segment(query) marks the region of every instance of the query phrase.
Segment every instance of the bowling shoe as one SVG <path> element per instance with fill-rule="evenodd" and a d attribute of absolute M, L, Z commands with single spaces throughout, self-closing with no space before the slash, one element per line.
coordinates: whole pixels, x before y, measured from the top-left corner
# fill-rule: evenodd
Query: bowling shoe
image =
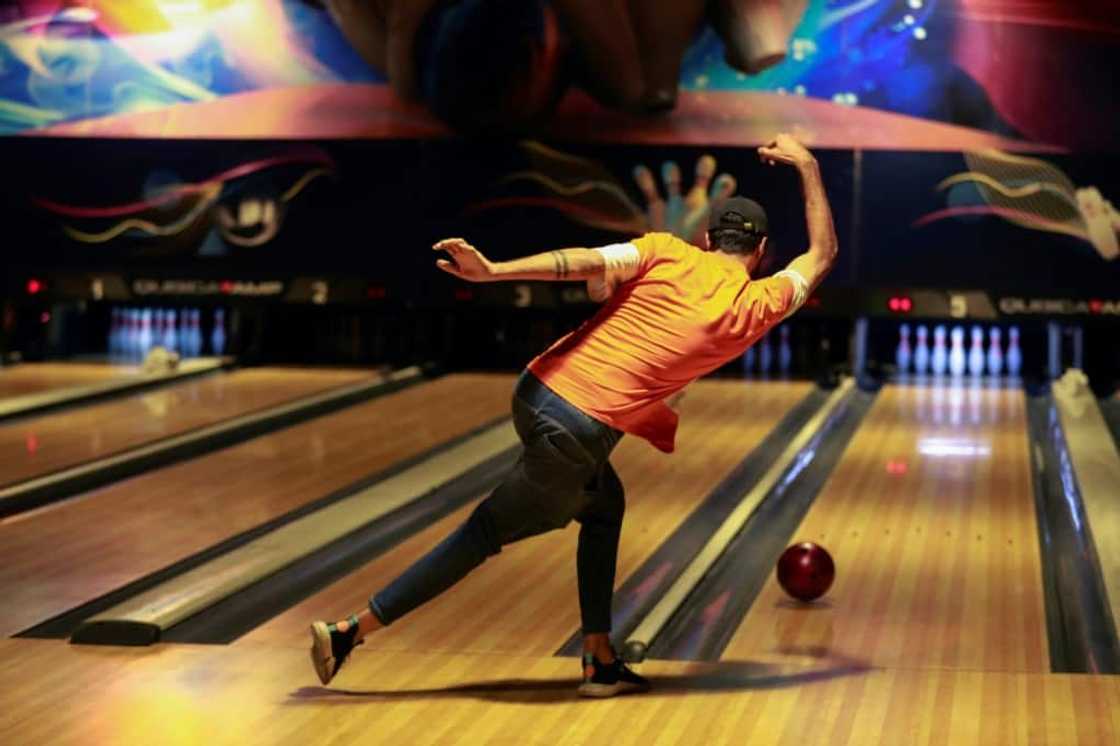
<path fill-rule="evenodd" d="M 610 697 L 620 693 L 641 692 L 649 690 L 650 686 L 648 681 L 628 668 L 617 655 L 611 664 L 600 663 L 591 652 L 583 655 L 583 680 L 578 689 L 579 696 L 598 698 Z"/>
<path fill-rule="evenodd" d="M 336 624 L 319 621 L 312 623 L 310 630 L 312 641 L 310 652 L 312 663 L 322 684 L 328 684 L 348 658 L 354 647 L 362 644 L 362 640 L 354 641 L 359 627 L 356 616 L 350 616 L 347 632 L 339 631 Z"/>

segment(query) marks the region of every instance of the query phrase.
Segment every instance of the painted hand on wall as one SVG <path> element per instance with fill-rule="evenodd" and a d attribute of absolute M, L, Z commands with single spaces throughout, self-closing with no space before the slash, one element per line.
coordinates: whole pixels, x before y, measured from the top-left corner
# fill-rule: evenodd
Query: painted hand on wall
<path fill-rule="evenodd" d="M 646 201 L 646 231 L 662 231 L 671 233 L 693 245 L 702 246 L 708 217 L 712 203 L 725 199 L 733 194 L 736 188 L 736 180 L 730 174 L 722 173 L 712 181 L 716 171 L 716 159 L 706 154 L 697 159 L 693 183 L 686 193 L 682 195 L 681 170 L 677 162 L 667 161 L 662 165 L 661 176 L 665 195 L 664 199 L 651 171 L 645 164 L 634 168 L 634 179 Z"/>
<path fill-rule="evenodd" d="M 695 163 L 693 180 L 687 191 L 683 190 L 681 168 L 676 161 L 665 161 L 661 168 L 661 185 L 647 164 L 637 164 L 631 172 L 645 205 L 638 205 L 631 197 L 632 191 L 622 184 L 614 174 L 598 162 L 552 149 L 538 142 L 526 141 L 520 146 L 529 168 L 508 174 L 501 182 L 510 193 L 470 205 L 467 215 L 497 209 L 532 207 L 554 209 L 576 223 L 622 235 L 628 238 L 650 232 L 669 232 L 697 246 L 702 246 L 708 218 L 713 203 L 731 196 L 738 186 L 735 178 L 727 173 L 717 174 L 717 161 L 711 154 L 703 154 Z M 588 291 L 593 300 L 605 300 L 614 290 L 601 283 L 588 283 Z"/>
<path fill-rule="evenodd" d="M 992 215 L 1029 229 L 1072 236 L 1091 244 L 1103 259 L 1110 262 L 1120 256 L 1120 217 L 1114 207 L 1095 186 L 1078 188 L 1061 169 L 1043 160 L 990 150 L 963 154 L 969 169 L 942 180 L 936 189 L 946 193 L 948 206 L 924 216 L 914 223 L 916 228 L 942 219 L 981 215 Z"/>
<path fill-rule="evenodd" d="M 1104 198 L 1096 187 L 1079 188 L 1076 193 L 1079 210 L 1086 227 L 1087 238 L 1104 258 L 1111 260 L 1120 255 L 1120 243 L 1117 238 L 1120 234 L 1120 215 L 1110 201 Z"/>
<path fill-rule="evenodd" d="M 713 180 L 717 166 L 714 156 L 706 154 L 697 159 L 692 186 L 682 196 L 681 169 L 675 161 L 667 161 L 662 165 L 661 174 L 664 197 L 650 168 L 645 165 L 635 166 L 633 173 L 634 179 L 646 202 L 644 232 L 668 232 L 696 246 L 703 246 L 708 217 L 713 204 L 731 196 L 736 188 L 736 180 L 730 174 L 722 173 Z M 617 288 L 604 280 L 588 279 L 587 291 L 590 298 L 597 302 L 606 301 Z"/>

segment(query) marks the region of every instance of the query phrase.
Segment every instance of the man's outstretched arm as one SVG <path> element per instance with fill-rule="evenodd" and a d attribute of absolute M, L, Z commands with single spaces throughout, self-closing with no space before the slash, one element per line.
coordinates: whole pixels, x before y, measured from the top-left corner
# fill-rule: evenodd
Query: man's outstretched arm
<path fill-rule="evenodd" d="M 794 166 L 801 176 L 805 205 L 809 244 L 808 249 L 792 261 L 788 267 L 806 280 L 809 294 L 818 286 L 834 265 L 838 247 L 832 216 L 816 159 L 809 151 L 791 136 L 782 134 L 769 144 L 759 149 L 760 158 L 772 164 L 779 162 Z"/>
<path fill-rule="evenodd" d="M 462 238 L 449 238 L 436 243 L 432 249 L 446 252 L 449 258 L 437 259 L 437 266 L 448 273 L 472 282 L 491 282 L 505 280 L 520 280 L 573 281 L 602 276 L 607 266 L 607 261 L 602 253 L 596 249 L 576 248 L 562 249 L 504 262 L 492 262 Z"/>

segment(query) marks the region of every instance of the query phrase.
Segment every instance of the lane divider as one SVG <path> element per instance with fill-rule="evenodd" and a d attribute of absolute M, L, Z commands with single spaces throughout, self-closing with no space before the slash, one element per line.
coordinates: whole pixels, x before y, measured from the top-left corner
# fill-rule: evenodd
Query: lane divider
<path fill-rule="evenodd" d="M 198 358 L 182 361 L 175 371 L 164 373 L 140 373 L 104 382 L 64 388 L 0 400 L 0 420 L 23 417 L 77 404 L 87 404 L 94 400 L 131 393 L 218 371 L 233 364 L 234 359 L 229 357 L 216 358 Z"/>
<path fill-rule="evenodd" d="M 521 443 L 511 421 L 505 420 L 454 446 L 421 461 L 403 471 L 266 534 L 230 552 L 198 566 L 83 622 L 71 636 L 72 643 L 146 645 L 160 641 L 162 632 L 364 526 L 421 499 L 482 462 L 496 457 Z"/>
<path fill-rule="evenodd" d="M 35 508 L 146 470 L 233 444 L 282 426 L 288 426 L 401 388 L 424 378 L 421 368 L 414 366 L 298 399 L 132 448 L 115 454 L 0 488 L 0 518 Z"/>
<path fill-rule="evenodd" d="M 850 378 L 843 381 L 814 415 L 801 429 L 786 448 L 711 537 L 657 604 L 649 612 L 628 638 L 624 652 L 629 662 L 639 662 L 644 659 L 649 646 L 683 604 L 688 596 L 714 565 L 766 496 L 783 478 L 792 479 L 804 466 L 804 447 L 854 389 L 856 383 Z"/>

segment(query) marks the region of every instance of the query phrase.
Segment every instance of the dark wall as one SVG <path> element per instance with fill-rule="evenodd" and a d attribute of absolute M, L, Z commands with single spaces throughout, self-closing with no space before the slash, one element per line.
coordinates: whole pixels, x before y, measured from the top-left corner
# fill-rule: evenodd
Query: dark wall
<path fill-rule="evenodd" d="M 1 207 L 8 266 L 32 270 L 74 268 L 267 278 L 320 273 L 348 274 L 393 285 L 397 295 L 416 295 L 432 284 L 451 282 L 432 270 L 431 243 L 444 236 L 463 235 L 498 260 L 563 246 L 596 245 L 618 241 L 647 229 L 646 206 L 631 173 L 640 164 L 659 172 L 664 162 L 678 163 L 687 190 L 697 158 L 707 153 L 770 213 L 772 255 L 765 270 L 774 270 L 807 245 L 800 185 L 794 170 L 762 166 L 752 148 L 537 145 L 456 140 L 335 142 L 322 144 L 262 142 L 10 139 L 0 141 L 0 157 L 13 177 L 4 183 Z M 1120 198 L 1119 157 L 1096 155 L 1030 157 L 1022 168 L 989 167 L 980 182 L 976 162 L 954 153 L 819 151 L 818 155 L 833 210 L 843 256 L 828 283 L 835 287 L 908 286 L 965 288 L 1074 295 L 1115 293 L 1120 284 L 1120 261 L 1106 260 L 1078 230 L 1077 189 L 1093 187 L 1105 198 Z M 1001 193 L 1034 195 L 1010 205 Z M 1046 229 L 1055 220 L 1065 221 L 1065 233 Z"/>

